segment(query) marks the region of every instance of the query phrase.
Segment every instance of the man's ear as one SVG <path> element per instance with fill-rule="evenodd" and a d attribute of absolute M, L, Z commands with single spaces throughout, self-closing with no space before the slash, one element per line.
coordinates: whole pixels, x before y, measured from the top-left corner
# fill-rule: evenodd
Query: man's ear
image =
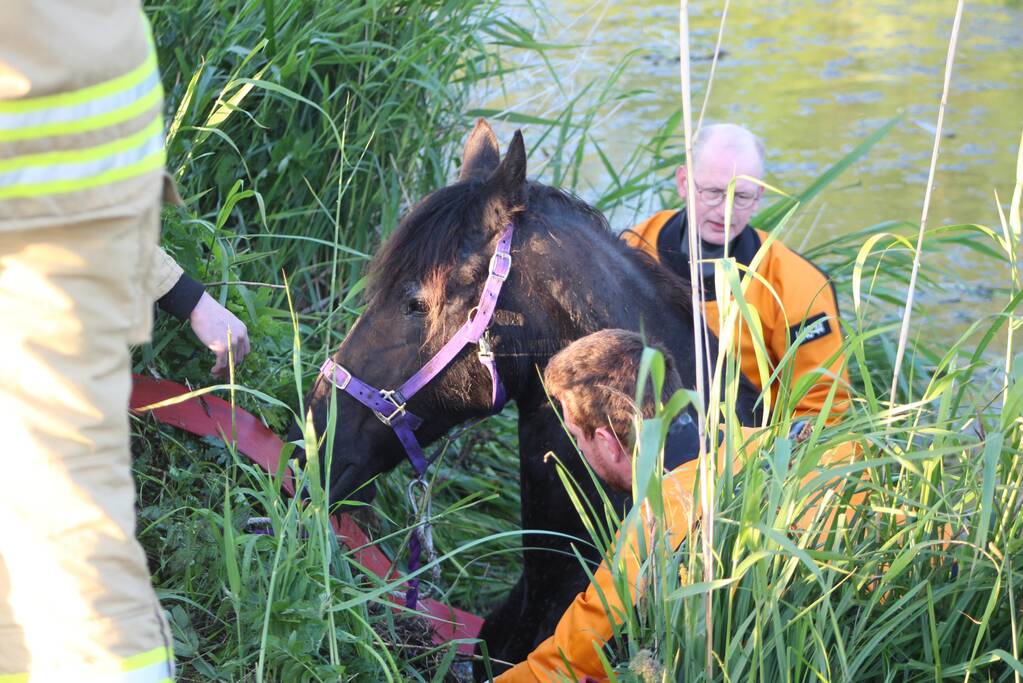
<path fill-rule="evenodd" d="M 617 463 L 630 457 L 618 437 L 609 426 L 601 426 L 596 429 L 595 436 L 603 446 L 606 452 L 613 462 Z"/>
<path fill-rule="evenodd" d="M 682 199 L 686 199 L 688 191 L 686 166 L 683 164 L 676 169 L 675 178 L 677 191 Z"/>
<path fill-rule="evenodd" d="M 756 196 L 751 206 L 746 210 L 751 212 L 751 213 L 756 211 L 762 198 L 764 194 L 764 186 L 757 186 Z"/>

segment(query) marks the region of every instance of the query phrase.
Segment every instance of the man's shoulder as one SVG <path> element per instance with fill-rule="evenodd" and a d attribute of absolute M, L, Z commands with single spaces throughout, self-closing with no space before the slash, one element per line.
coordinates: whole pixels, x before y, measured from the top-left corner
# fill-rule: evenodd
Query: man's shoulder
<path fill-rule="evenodd" d="M 647 239 L 654 238 L 653 241 L 656 242 L 656 236 L 660 231 L 679 211 L 675 209 L 662 210 L 641 221 L 630 228 L 625 230 L 622 234 L 625 239 L 636 238 Z"/>
<path fill-rule="evenodd" d="M 675 545 L 681 542 L 687 532 L 693 518 L 694 494 L 699 472 L 699 464 L 697 460 L 691 460 L 677 467 L 664 475 L 661 483 L 662 499 L 664 506 L 666 529 L 672 536 Z"/>
<path fill-rule="evenodd" d="M 830 282 L 830 275 L 809 259 L 789 247 L 776 238 L 769 246 L 764 258 L 764 265 L 768 275 L 768 279 L 776 281 L 782 280 L 789 281 L 795 280 L 809 284 Z M 760 229 L 756 229 L 762 244 L 768 242 L 768 233 Z"/>
<path fill-rule="evenodd" d="M 775 290 L 790 318 L 795 317 L 800 318 L 806 315 L 808 311 L 820 310 L 838 313 L 838 299 L 834 284 L 829 274 L 808 259 L 775 239 L 769 247 L 760 272 Z M 762 239 L 766 240 L 766 233 L 757 230 Z"/>
<path fill-rule="evenodd" d="M 658 212 L 630 228 L 623 231 L 620 236 L 626 244 L 635 249 L 643 250 L 655 259 L 660 260 L 658 250 L 659 238 L 662 231 L 680 211 L 677 210 L 664 210 Z"/>

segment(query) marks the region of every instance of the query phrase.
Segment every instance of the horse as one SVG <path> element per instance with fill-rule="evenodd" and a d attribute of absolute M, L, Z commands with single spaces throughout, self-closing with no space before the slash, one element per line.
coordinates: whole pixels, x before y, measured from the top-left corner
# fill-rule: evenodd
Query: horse
<path fill-rule="evenodd" d="M 540 372 L 552 355 L 574 340 L 608 326 L 641 331 L 673 352 L 684 386 L 695 387 L 697 356 L 689 290 L 684 282 L 641 252 L 631 249 L 613 235 L 603 214 L 570 193 L 526 179 L 526 152 L 521 132 L 516 132 L 502 159 L 494 131 L 481 118 L 466 141 L 458 181 L 426 196 L 404 216 L 369 264 L 365 309 L 314 383 L 305 401 L 317 433 L 323 434 L 332 400 L 337 414 L 329 471 L 323 470 L 331 501 L 372 499 L 374 477 L 398 466 L 408 451 L 418 471 L 409 443 L 429 445 L 458 425 L 493 413 L 499 389 L 517 403 L 523 539 L 523 572 L 508 597 L 488 615 L 480 635 L 493 659 L 518 662 L 553 631 L 559 617 L 588 580 L 567 539 L 587 539 L 583 524 L 546 453 L 555 452 L 598 510 L 600 497 L 542 388 Z M 441 368 L 435 355 L 485 313 L 491 316 L 473 354 L 471 342 L 448 352 Z M 758 391 L 743 381 L 735 409 L 743 424 L 755 424 Z M 424 368 L 432 368 L 429 380 L 412 397 L 375 387 L 398 387 L 414 374 L 420 378 Z M 586 543 L 577 544 L 588 561 L 599 562 L 599 552 Z M 627 503 L 622 494 L 606 491 L 613 504 L 623 509 Z M 711 360 L 716 352 L 716 340 L 711 338 Z"/>

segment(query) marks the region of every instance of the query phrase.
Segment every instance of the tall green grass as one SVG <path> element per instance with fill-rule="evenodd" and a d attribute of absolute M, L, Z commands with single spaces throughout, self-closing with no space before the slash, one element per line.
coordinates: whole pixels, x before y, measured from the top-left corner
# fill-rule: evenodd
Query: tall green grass
<path fill-rule="evenodd" d="M 284 283 L 289 280 L 307 344 L 328 347 L 356 308 L 358 284 L 367 256 L 412 202 L 451 176 L 454 147 L 463 137 L 463 112 L 471 86 L 495 67 L 486 32 L 496 18 L 495 3 L 436 0 L 397 3 L 387 0 L 343 4 L 303 0 L 244 2 L 232 0 L 188 0 L 176 3 L 146 2 L 155 34 L 169 110 L 168 165 L 186 197 L 186 210 L 168 215 L 164 227 L 167 246 L 193 275 L 212 285 L 211 292 L 255 322 L 257 335 L 283 342 L 264 346 L 242 377 L 280 396 L 288 376 L 273 371 L 290 351 Z M 174 341 L 163 329 L 157 337 L 173 351 Z"/>
<path fill-rule="evenodd" d="M 409 205 L 453 175 L 472 87 L 500 67 L 492 45 L 514 25 L 502 19 L 495 2 L 370 0 L 366 2 L 190 0 L 177 3 L 145 2 L 154 31 L 167 101 L 169 166 L 187 206 L 164 212 L 164 245 L 186 269 L 248 324 L 255 350 L 238 370 L 236 399 L 282 434 L 298 414 L 303 384 L 359 311 L 362 270 L 368 257 Z M 404 636 L 387 604 L 392 590 L 351 560 L 331 536 L 321 500 L 303 508 L 282 500 L 273 483 L 229 448 L 196 440 L 140 420 L 134 441 L 140 496 L 140 532 L 163 604 L 169 613 L 182 680 L 442 680 L 448 665 L 420 641 L 398 648 Z M 517 502 L 499 494 L 518 469 L 510 457 L 513 421 L 503 418 L 452 443 L 442 461 L 458 463 L 434 483 L 437 549 L 442 553 L 513 526 Z M 507 587 L 514 537 L 445 559 L 445 599 L 481 611 Z M 138 351 L 136 369 L 200 386 L 209 383 L 206 359 L 185 325 L 162 318 L 151 345 Z M 393 553 L 402 547 L 406 523 L 396 487 L 383 486 L 379 512 L 363 511 L 362 521 Z M 244 519 L 252 515 L 273 517 L 276 538 L 244 534 Z M 468 581 L 492 563 L 501 568 L 482 591 Z"/>
<path fill-rule="evenodd" d="M 712 547 L 695 534 L 680 552 L 654 547 L 651 590 L 609 651 L 609 665 L 623 681 L 701 680 L 705 675 L 709 623 L 714 680 L 1018 680 L 1021 561 L 1020 365 L 1013 332 L 1018 326 L 1021 161 L 1009 208 L 1000 227 L 958 226 L 929 229 L 917 287 L 925 304 L 940 275 L 927 256 L 962 247 L 1011 266 L 1001 315 L 979 321 L 959 339 L 945 339 L 927 327 L 928 311 L 918 305 L 894 405 L 886 400 L 899 344 L 896 332 L 913 256 L 914 225 L 883 223 L 804 252 L 834 275 L 842 301 L 857 406 L 841 427 L 820 428 L 805 445 L 778 438 L 715 487 Z M 168 105 L 170 166 L 187 204 L 164 214 L 165 246 L 249 325 L 255 351 L 237 371 L 236 399 L 281 432 L 297 414 L 304 383 L 358 313 L 364 262 L 408 206 L 454 176 L 456 152 L 474 114 L 490 113 L 527 127 L 533 165 L 559 184 L 575 186 L 587 151 L 601 145 L 590 133 L 594 121 L 629 93 L 612 78 L 573 97 L 556 112 L 481 112 L 472 97 L 481 80 L 508 72 L 495 45 L 530 51 L 551 70 L 546 44 L 501 14 L 495 2 L 368 0 L 364 2 L 187 0 L 145 3 L 155 31 Z M 359 566 L 331 536 L 320 490 L 306 507 L 283 499 L 275 482 L 224 445 L 189 438 L 143 419 L 134 422 L 140 502 L 139 531 L 172 629 L 182 681 L 452 680 L 453 649 L 426 646 L 388 606 L 389 585 Z M 446 444 L 433 484 L 440 585 L 426 567 L 422 576 L 436 597 L 481 613 L 500 598 L 515 578 L 518 510 L 514 415 L 498 417 Z M 622 168 L 607 166 L 609 186 L 595 189 L 596 204 L 604 210 L 634 210 L 671 185 L 659 179 L 681 161 L 678 114 Z M 208 385 L 206 362 L 185 326 L 162 319 L 150 346 L 138 351 L 137 370 Z M 382 483 L 375 506 L 355 513 L 400 565 L 408 526 L 402 468 Z M 824 496 L 835 476 L 871 495 L 841 521 L 840 533 L 825 538 L 820 523 L 803 530 L 789 528 L 798 511 Z M 792 212 L 871 148 L 886 126 L 794 199 L 781 198 L 757 219 L 785 239 Z M 853 434 L 865 444 L 856 464 L 827 470 L 805 483 L 824 453 Z M 273 537 L 246 534 L 244 519 L 270 515 L 278 534 Z M 699 582 L 707 556 L 715 557 L 714 583 Z M 647 441 L 638 456 L 645 463 L 658 456 L 659 443 Z M 842 509 L 843 499 L 830 498 L 827 509 Z M 613 538 L 605 532 L 592 540 L 606 546 Z M 679 566 L 697 583 L 678 581 Z"/>
<path fill-rule="evenodd" d="M 801 445 L 788 440 L 785 409 L 774 419 L 767 444 L 753 448 L 729 439 L 729 449 L 740 455 L 741 467 L 715 474 L 712 466 L 701 467 L 693 508 L 703 518 L 679 551 L 667 545 L 663 502 L 657 494 L 664 432 L 660 429 L 680 408 L 674 400 L 638 428 L 641 438 L 636 455 L 635 515 L 641 503 L 649 504 L 660 521 L 641 580 L 645 588 L 635 612 L 627 614 L 606 654 L 606 669 L 614 681 L 714 680 L 813 681 L 1020 680 L 1019 586 L 1023 567 L 1021 435 L 1023 362 L 1012 342 L 1019 302 L 1016 258 L 1020 245 L 1020 196 L 1023 185 L 1023 143 L 1011 201 L 998 229 L 953 225 L 928 232 L 928 243 L 968 245 L 1012 267 L 1002 313 L 976 323 L 958 339 L 908 333 L 914 288 L 925 254 L 926 198 L 920 226 L 878 226 L 823 246 L 817 254 L 830 259 L 852 301 L 844 352 L 856 381 L 853 408 L 841 424 L 828 427 L 818 419 L 813 436 Z M 689 135 L 687 3 L 683 3 L 681 20 L 683 113 Z M 796 202 L 789 198 L 761 214 L 760 219 L 782 235 Z M 851 460 L 830 463 L 827 456 L 854 439 L 861 449 Z M 722 420 L 720 407 L 711 403 L 706 418 L 712 432 Z M 739 292 L 738 272 L 721 264 L 733 292 Z M 956 33 L 954 28 L 942 105 L 947 97 Z M 616 573 L 616 592 L 628 596 L 628 578 Z M 722 422 L 728 434 L 740 433 L 726 410 Z M 994 339 L 1005 339 L 1004 352 L 991 355 Z M 734 381 L 720 366 L 715 381 Z M 909 228 L 918 234 L 915 246 L 901 229 Z M 909 371 L 901 369 L 905 349 L 909 348 Z M 594 542 L 608 546 L 604 537 L 595 533 Z M 744 316 L 741 293 L 735 311 Z"/>
<path fill-rule="evenodd" d="M 715 681 L 1018 681 L 1023 674 L 1020 583 L 1023 573 L 1023 358 L 1013 340 L 1022 299 L 1016 260 L 1021 244 L 1021 197 L 1023 193 L 1023 137 L 1015 179 L 999 227 L 946 226 L 931 230 L 919 260 L 928 276 L 927 260 L 955 247 L 969 247 L 990 261 L 1010 265 L 1002 312 L 979 319 L 957 339 L 933 334 L 909 344 L 909 369 L 893 404 L 886 393 L 894 373 L 898 323 L 913 258 L 912 226 L 881 225 L 820 245 L 815 254 L 833 264 L 838 286 L 854 303 L 845 316 L 847 331 L 843 352 L 854 380 L 854 406 L 839 425 L 817 424 L 811 439 L 799 444 L 788 438 L 788 422 L 777 416 L 766 431 L 770 438 L 754 447 L 742 439 L 734 418 L 717 401 L 708 406 L 707 421 L 726 430 L 729 456 L 742 464 L 714 474 L 712 534 L 697 533 L 708 523 L 701 518 L 679 549 L 667 544 L 669 524 L 659 490 L 665 427 L 689 401 L 680 393 L 637 426 L 633 518 L 647 504 L 657 522 L 639 578 L 616 570 L 613 590 L 625 600 L 637 583 L 643 587 L 636 611 L 625 614 L 604 653 L 607 676 L 621 682 Z M 591 520 L 592 542 L 613 558 L 628 550 L 605 527 L 615 516 L 609 505 L 603 510 L 578 509 Z M 653 350 L 636 383 L 642 388 L 649 374 L 658 395 L 664 369 Z M 849 461 L 828 461 L 852 440 L 860 449 Z M 737 270 L 723 267 L 734 292 L 739 290 Z M 698 515 L 704 488 L 696 485 L 692 510 Z M 794 401 L 809 384 L 796 383 Z M 915 325 L 927 326 L 926 314 Z"/>
<path fill-rule="evenodd" d="M 637 505 L 645 499 L 660 520 L 641 580 L 647 590 L 607 651 L 608 672 L 621 681 L 708 680 L 704 646 L 712 634 L 712 680 L 805 681 L 926 681 L 959 680 L 1016 681 L 1021 675 L 1020 582 L 1023 578 L 1023 456 L 1020 427 L 1023 416 L 1023 363 L 1010 345 L 1004 351 L 1016 359 L 1009 374 L 986 377 L 998 361 L 984 360 L 984 344 L 1013 319 L 1019 297 L 1013 296 L 1002 315 L 979 323 L 976 330 L 953 342 L 940 362 L 915 379 L 922 389 L 916 401 L 891 405 L 883 398 L 886 382 L 874 393 L 859 391 L 852 411 L 841 425 L 817 429 L 809 442 L 795 445 L 780 429 L 764 448 L 737 448 L 744 466 L 719 475 L 715 486 L 713 547 L 704 548 L 705 536 L 694 532 L 678 551 L 666 545 L 663 501 L 646 494 L 660 479 L 637 482 Z M 666 406 L 638 432 L 653 437 L 639 442 L 636 473 L 654 473 L 664 440 L 659 425 L 669 422 L 676 411 Z M 852 365 L 862 364 L 878 330 L 850 334 L 844 350 Z M 822 459 L 852 438 L 862 445 L 862 452 L 850 462 L 822 464 Z M 706 550 L 716 559 L 713 574 L 704 579 Z M 618 575 L 614 590 L 628 596 L 625 575 Z M 596 534 L 593 541 L 617 553 L 617 546 Z M 796 524 L 807 511 L 815 512 L 810 523 Z"/>

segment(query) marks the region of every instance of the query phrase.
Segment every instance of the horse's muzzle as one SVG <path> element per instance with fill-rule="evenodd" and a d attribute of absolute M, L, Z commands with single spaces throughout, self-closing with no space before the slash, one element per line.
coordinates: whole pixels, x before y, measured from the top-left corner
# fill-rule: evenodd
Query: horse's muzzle
<path fill-rule="evenodd" d="M 358 467 L 347 462 L 342 468 L 338 477 L 332 477 L 329 489 L 331 505 L 344 501 L 349 501 L 363 503 L 370 503 L 376 495 L 376 486 L 371 477 L 365 477 Z"/>

